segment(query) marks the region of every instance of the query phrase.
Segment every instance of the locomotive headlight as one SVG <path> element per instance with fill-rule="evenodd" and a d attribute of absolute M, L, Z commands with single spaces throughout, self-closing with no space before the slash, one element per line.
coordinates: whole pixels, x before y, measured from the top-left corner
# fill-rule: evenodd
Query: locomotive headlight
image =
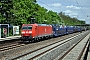
<path fill-rule="evenodd" d="M 25 32 L 20 32 L 23 34 L 25 34 Z"/>
<path fill-rule="evenodd" d="M 28 33 L 28 31 L 25 32 Z"/>
<path fill-rule="evenodd" d="M 29 33 L 32 33 L 32 31 L 29 31 Z"/>

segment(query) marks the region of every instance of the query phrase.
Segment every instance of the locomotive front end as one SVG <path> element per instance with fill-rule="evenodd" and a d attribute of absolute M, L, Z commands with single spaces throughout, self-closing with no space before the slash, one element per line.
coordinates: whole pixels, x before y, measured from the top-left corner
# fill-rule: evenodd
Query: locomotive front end
<path fill-rule="evenodd" d="M 28 41 L 32 39 L 32 26 L 28 26 L 24 25 L 26 26 L 22 26 L 21 33 L 21 39 L 24 41 Z"/>

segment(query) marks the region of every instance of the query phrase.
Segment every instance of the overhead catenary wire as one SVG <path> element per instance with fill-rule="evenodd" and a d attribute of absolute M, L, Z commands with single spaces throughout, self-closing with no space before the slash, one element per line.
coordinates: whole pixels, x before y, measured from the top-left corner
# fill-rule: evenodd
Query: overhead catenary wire
<path fill-rule="evenodd" d="M 44 4 L 54 10 L 56 10 L 53 12 L 57 11 L 59 11 L 55 9 L 47 4 L 46 4 L 43 2 L 38 0 L 38 2 L 42 2 L 40 3 Z M 60 19 L 61 17 L 61 22 L 64 22 L 64 20 L 62 20 L 61 16 Z M 63 23 L 63 24 L 64 24 L 65 23 Z"/>
<path fill-rule="evenodd" d="M 80 3 L 79 4 L 77 0 L 75 0 L 75 1 L 80 8 L 81 11 L 83 15 L 87 17 L 85 14 L 85 10 L 84 12 L 83 8 Z"/>
<path fill-rule="evenodd" d="M 44 3 L 44 2 L 37 0 L 40 2 L 44 4 L 54 10 L 56 11 L 58 11 L 47 4 Z"/>
<path fill-rule="evenodd" d="M 84 10 L 79 1 L 75 0 L 75 1 L 78 6 L 79 7 L 80 7 L 81 14 L 87 19 L 87 16 L 89 16 L 84 14 L 86 14 Z M 51 11 L 55 10 L 56 11 L 59 11 L 55 9 L 51 6 L 47 4 L 46 3 L 39 0 L 37 1 L 39 2 L 46 5 L 48 7 L 52 9 L 54 9 Z M 85 19 L 84 21 L 86 21 Z M 47 9 L 47 8 L 46 7 L 46 9 Z"/>

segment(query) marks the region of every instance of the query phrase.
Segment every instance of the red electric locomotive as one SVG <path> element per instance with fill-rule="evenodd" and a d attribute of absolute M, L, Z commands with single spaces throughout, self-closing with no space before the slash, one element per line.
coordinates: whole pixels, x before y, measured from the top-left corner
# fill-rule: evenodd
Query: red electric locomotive
<path fill-rule="evenodd" d="M 22 40 L 26 42 L 30 42 L 36 40 L 40 38 L 48 37 L 52 37 L 53 33 L 52 32 L 52 26 L 51 25 L 43 24 L 23 24 L 22 27 L 21 32 L 21 36 Z"/>

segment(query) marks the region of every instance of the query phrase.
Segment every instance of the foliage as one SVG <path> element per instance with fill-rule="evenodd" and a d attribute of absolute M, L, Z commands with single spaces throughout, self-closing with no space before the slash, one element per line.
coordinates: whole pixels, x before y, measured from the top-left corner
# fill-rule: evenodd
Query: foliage
<path fill-rule="evenodd" d="M 70 16 L 66 15 L 62 12 L 60 12 L 59 15 L 62 20 L 63 23 L 65 23 L 65 25 L 76 25 L 85 24 L 85 21 L 79 20 L 76 18 L 71 18 Z"/>
<path fill-rule="evenodd" d="M 83 21 L 81 21 L 75 18 L 71 18 L 70 16 L 67 16 L 61 12 L 60 14 L 59 12 L 59 15 L 55 12 L 49 10 L 49 11 L 43 7 L 42 7 L 36 3 L 36 0 L 13 0 L 9 3 L 4 3 L 0 2 L 1 7 L 3 4 L 2 10 L 4 13 L 1 12 L 0 15 L 0 23 L 6 23 L 7 22 L 14 25 L 18 25 L 21 26 L 23 24 L 30 24 L 31 23 L 30 18 L 30 16 L 36 17 L 35 18 L 36 23 L 40 23 L 55 24 L 60 24 L 65 23 L 67 25 L 84 24 L 86 23 Z M 4 14 L 5 12 L 5 16 Z"/>

